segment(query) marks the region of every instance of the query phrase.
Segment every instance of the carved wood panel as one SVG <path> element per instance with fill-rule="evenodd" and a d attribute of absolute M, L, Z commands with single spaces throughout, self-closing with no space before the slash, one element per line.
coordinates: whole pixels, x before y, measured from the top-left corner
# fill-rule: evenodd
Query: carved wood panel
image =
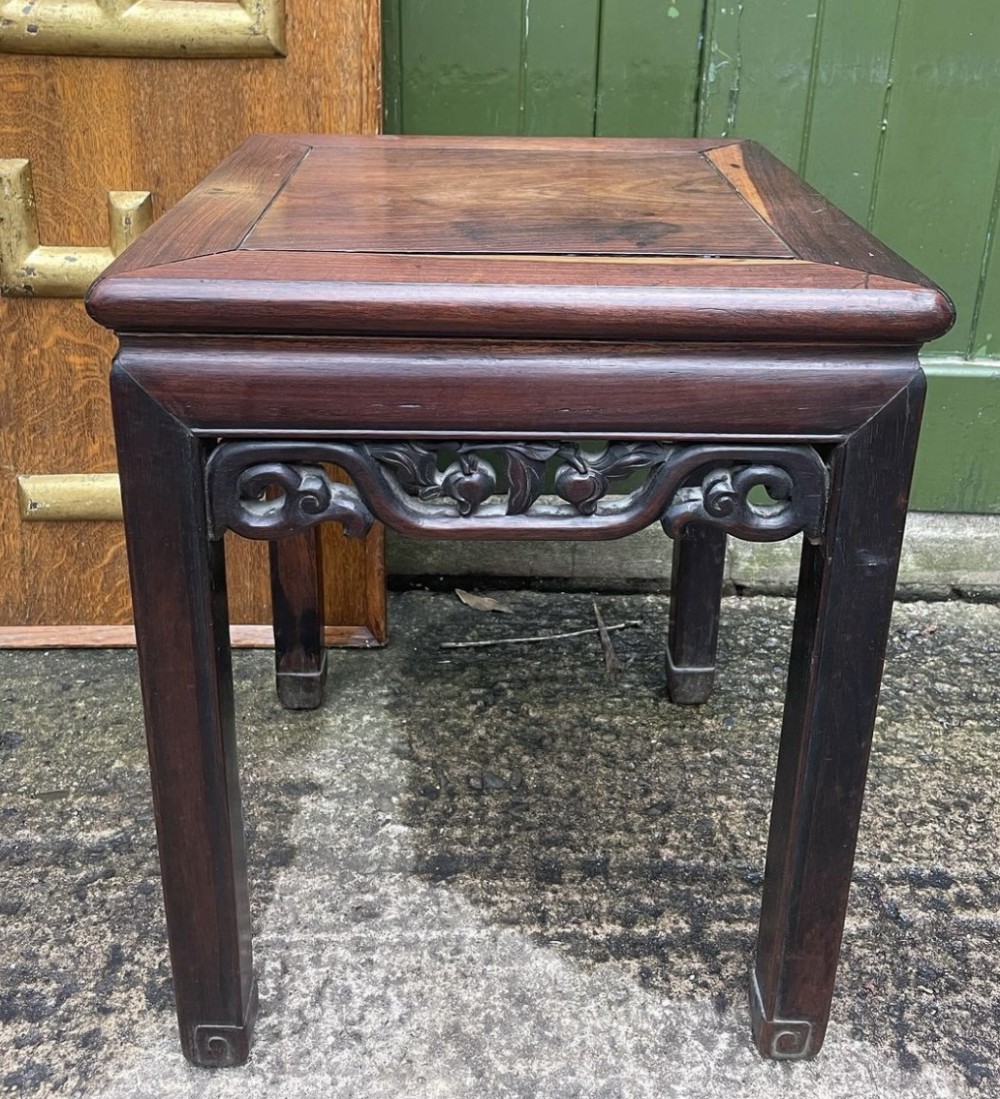
<path fill-rule="evenodd" d="M 64 249 L 109 249 L 108 192 L 152 192 L 152 214 L 158 217 L 251 132 L 375 132 L 379 117 L 379 0 L 284 0 L 285 56 L 234 60 L 48 56 L 10 53 L 4 57 L 4 96 L 0 104 L 0 159 L 29 160 L 39 244 Z M 107 473 L 115 468 L 106 381 L 114 340 L 85 316 L 80 300 L 4 296 L 0 300 L 0 570 L 6 581 L 0 592 L 0 627 L 117 624 L 129 622 L 128 588 L 121 528 L 117 522 L 23 522 L 20 513 L 17 475 Z M 380 637 L 384 633 L 383 567 L 380 532 L 359 545 L 347 543 L 332 526 L 325 533 L 340 583 L 328 585 L 327 622 Z M 232 554 L 231 612 L 234 622 L 264 623 L 269 615 L 266 548 L 243 543 Z M 254 4 L 164 2 L 159 6 L 186 10 L 237 7 L 246 13 Z"/>

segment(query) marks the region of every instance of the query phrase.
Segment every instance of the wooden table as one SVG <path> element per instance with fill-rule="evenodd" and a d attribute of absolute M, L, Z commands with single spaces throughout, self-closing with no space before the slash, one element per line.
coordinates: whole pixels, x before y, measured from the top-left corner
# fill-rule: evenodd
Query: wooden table
<path fill-rule="evenodd" d="M 377 519 L 408 534 L 439 538 L 614 539 L 659 521 L 675 543 L 666 681 L 674 702 L 703 702 L 712 684 L 725 536 L 764 541 L 805 535 L 751 999 L 754 1039 L 764 1055 L 796 1059 L 817 1053 L 828 1022 L 924 390 L 917 348 L 949 327 L 954 311 L 944 294 L 753 143 L 715 140 L 255 137 L 123 254 L 90 292 L 89 311 L 121 337 L 112 388 L 168 927 L 182 1046 L 197 1065 L 239 1064 L 247 1057 L 256 1004 L 228 642 L 222 532 L 271 539 L 280 695 L 288 705 L 318 705 L 324 675 L 314 525 L 332 519 L 359 536 Z M 349 472 L 354 488 L 332 482 L 328 464 Z M 765 486 L 774 503 L 756 504 L 752 487 Z M 604 440 L 600 453 L 579 443 Z"/>

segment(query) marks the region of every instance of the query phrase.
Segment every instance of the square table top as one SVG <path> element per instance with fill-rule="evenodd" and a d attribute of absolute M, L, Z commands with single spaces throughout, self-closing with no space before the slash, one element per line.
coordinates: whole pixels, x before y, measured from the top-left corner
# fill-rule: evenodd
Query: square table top
<path fill-rule="evenodd" d="M 645 139 L 260 136 L 250 139 L 113 263 L 92 289 L 87 306 L 97 320 L 120 331 L 513 338 L 853 342 L 916 345 L 946 330 L 954 317 L 950 301 L 933 283 L 843 214 L 759 145 L 724 139 Z"/>

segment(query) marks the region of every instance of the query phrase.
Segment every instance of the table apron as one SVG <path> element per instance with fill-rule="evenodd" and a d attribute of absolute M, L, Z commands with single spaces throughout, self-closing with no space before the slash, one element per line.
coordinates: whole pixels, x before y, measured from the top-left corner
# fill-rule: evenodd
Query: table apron
<path fill-rule="evenodd" d="M 123 337 L 117 363 L 163 408 L 193 432 L 207 435 L 309 437 L 313 435 L 412 438 L 622 438 L 845 439 L 873 416 L 921 372 L 914 348 L 680 346 L 308 340 Z"/>

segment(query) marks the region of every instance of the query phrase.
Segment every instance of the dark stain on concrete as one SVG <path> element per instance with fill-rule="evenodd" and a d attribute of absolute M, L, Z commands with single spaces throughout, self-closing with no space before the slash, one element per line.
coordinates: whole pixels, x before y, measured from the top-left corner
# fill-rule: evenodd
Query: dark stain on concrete
<path fill-rule="evenodd" d="M 396 607 L 395 634 L 409 647 L 396 684 L 396 714 L 405 724 L 414 772 L 405 813 L 419 840 L 418 874 L 460 888 L 498 923 L 512 925 L 588 964 L 614 964 L 671 998 L 707 997 L 720 1006 L 743 999 L 756 933 L 770 797 L 780 726 L 791 604 L 780 600 L 726 600 L 717 691 L 703 708 L 674 707 L 664 700 L 661 647 L 668 603 L 660 597 L 601 597 L 606 620 L 643 617 L 644 629 L 614 636 L 626 672 L 609 682 L 595 637 L 533 646 L 440 651 L 438 641 L 516 635 L 525 621 L 536 634 L 589 625 L 589 597 L 507 593 L 517 617 L 476 616 L 442 596 L 431 619 L 415 609 L 421 597 L 404 597 Z M 994 1087 L 1000 1062 L 998 882 L 992 853 L 1000 826 L 993 742 L 1000 719 L 1000 636 L 964 624 L 961 604 L 901 606 L 893 633 L 834 1013 L 860 1039 L 895 1050 L 901 1067 L 915 1069 L 925 1060 L 960 1068 L 971 1086 Z M 485 772 L 524 775 L 517 789 L 487 787 L 469 779 Z"/>

